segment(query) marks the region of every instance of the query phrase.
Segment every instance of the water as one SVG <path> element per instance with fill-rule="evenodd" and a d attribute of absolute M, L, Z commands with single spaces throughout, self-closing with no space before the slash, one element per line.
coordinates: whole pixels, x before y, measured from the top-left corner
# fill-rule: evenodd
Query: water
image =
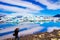
<path fill-rule="evenodd" d="M 55 26 L 60 27 L 60 22 L 54 22 L 52 21 L 48 23 L 39 24 L 42 26 L 47 27 L 51 27 Z"/>
<path fill-rule="evenodd" d="M 38 25 L 42 26 L 46 28 L 51 27 L 57 26 L 55 27 L 60 27 L 60 22 L 55 22 L 51 21 L 49 22 L 45 22 L 41 24 L 41 22 L 37 22 L 36 24 L 40 24 Z M 12 27 L 18 25 L 17 23 L 2 23 L 4 24 L 0 24 L 0 28 L 6 28 L 9 27 L 7 28 Z"/>
<path fill-rule="evenodd" d="M 55 22 L 52 21 L 48 22 L 44 22 L 42 25 L 39 21 L 38 24 L 41 24 L 39 25 L 45 28 L 37 32 L 46 32 L 50 26 L 52 28 L 58 29 L 57 28 L 60 29 L 60 22 Z M 55 27 L 56 27 L 56 28 L 55 28 Z"/>
<path fill-rule="evenodd" d="M 37 32 L 46 32 L 48 30 L 49 27 L 57 27 L 57 28 L 60 28 L 60 22 L 53 22 L 53 21 L 50 21 L 50 22 L 44 22 L 41 24 L 41 22 L 37 22 L 37 23 L 34 22 L 35 24 L 39 24 L 40 26 L 45 27 L 42 30 L 37 31 Z M 3 28 L 4 29 L 4 28 L 10 28 L 10 27 L 13 27 L 18 25 L 17 23 L 3 23 L 3 24 L 0 24 L 0 28 Z M 1 35 L 0 36 L 6 35 L 14 32 L 13 31 L 10 31 L 5 33 L 1 33 Z M 27 30 L 26 28 L 25 29 L 20 29 L 20 33 L 21 31 Z M 29 29 L 28 29 L 29 30 Z M 35 33 L 36 33 L 36 32 Z"/>
<path fill-rule="evenodd" d="M 0 29 L 3 29 L 16 26 L 18 24 L 16 23 L 3 23 L 1 24 L 0 25 Z"/>

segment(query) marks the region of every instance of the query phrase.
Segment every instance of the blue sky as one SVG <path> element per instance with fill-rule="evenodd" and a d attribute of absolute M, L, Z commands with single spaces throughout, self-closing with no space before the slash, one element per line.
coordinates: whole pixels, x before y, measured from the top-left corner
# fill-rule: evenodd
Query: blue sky
<path fill-rule="evenodd" d="M 0 0 L 0 14 L 15 14 L 13 13 L 18 14 L 23 14 L 27 15 L 28 14 L 40 16 L 53 16 L 57 14 L 60 14 L 60 2 L 59 4 L 60 1 L 58 0 Z"/>

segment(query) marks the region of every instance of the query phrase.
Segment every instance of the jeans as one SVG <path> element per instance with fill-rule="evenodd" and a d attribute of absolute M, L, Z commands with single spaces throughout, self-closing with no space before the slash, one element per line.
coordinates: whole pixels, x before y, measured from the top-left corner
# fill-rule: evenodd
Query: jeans
<path fill-rule="evenodd" d="M 19 40 L 19 37 L 17 36 L 15 36 L 15 40 Z"/>

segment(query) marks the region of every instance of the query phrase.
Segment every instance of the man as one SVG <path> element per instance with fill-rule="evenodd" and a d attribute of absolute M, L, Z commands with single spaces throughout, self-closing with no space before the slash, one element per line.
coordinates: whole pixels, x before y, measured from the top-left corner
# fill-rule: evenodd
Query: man
<path fill-rule="evenodd" d="M 19 40 L 18 34 L 19 30 L 19 28 L 17 28 L 14 30 L 14 34 L 13 35 L 15 36 L 15 40 Z"/>

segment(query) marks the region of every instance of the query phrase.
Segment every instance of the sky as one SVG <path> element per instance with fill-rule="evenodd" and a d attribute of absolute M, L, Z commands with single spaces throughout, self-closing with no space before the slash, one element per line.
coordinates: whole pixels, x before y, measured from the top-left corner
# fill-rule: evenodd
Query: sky
<path fill-rule="evenodd" d="M 40 16 L 53 16 L 57 14 L 60 14 L 60 0 L 0 0 L 0 14 L 5 14 L 9 15 L 13 14 L 11 15 L 16 16 L 16 14 L 23 15 L 23 14 L 27 16 L 29 15 L 32 16 L 30 15 L 35 16 L 35 15 Z"/>

